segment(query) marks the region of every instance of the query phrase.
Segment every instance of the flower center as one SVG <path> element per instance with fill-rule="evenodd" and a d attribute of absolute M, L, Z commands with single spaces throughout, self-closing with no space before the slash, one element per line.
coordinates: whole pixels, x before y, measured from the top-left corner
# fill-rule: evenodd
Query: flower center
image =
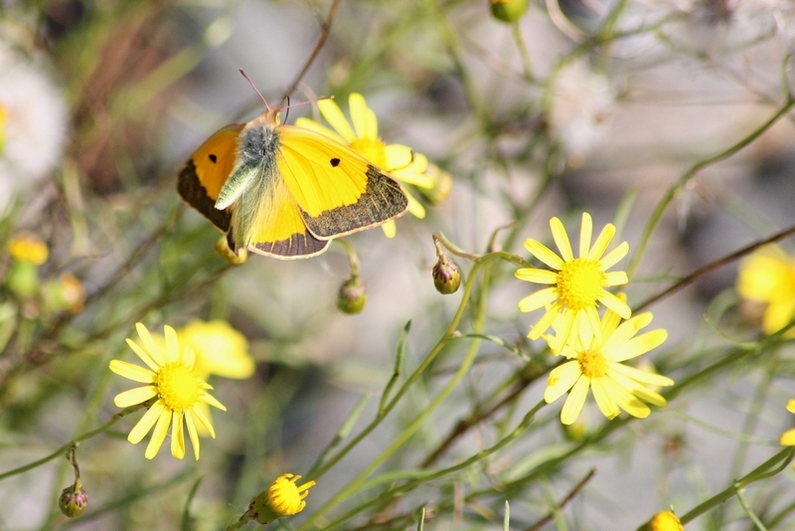
<path fill-rule="evenodd" d="M 202 388 L 202 383 L 193 370 L 182 361 L 167 363 L 159 369 L 154 382 L 160 396 L 167 407 L 173 411 L 183 411 L 191 409 L 199 401 Z"/>
<path fill-rule="evenodd" d="M 308 494 L 308 489 L 316 483 L 313 481 L 308 482 L 298 487 L 295 482 L 301 477 L 300 475 L 284 474 L 272 483 L 268 490 L 268 496 L 271 507 L 277 513 L 282 516 L 287 516 L 296 514 L 302 510 L 306 504 L 304 500 Z"/>
<path fill-rule="evenodd" d="M 603 290 L 606 277 L 600 267 L 599 261 L 579 258 L 564 262 L 557 276 L 556 290 L 559 298 L 570 310 L 577 311 L 596 306 L 597 300 Z"/>
<path fill-rule="evenodd" d="M 581 371 L 587 378 L 600 378 L 606 376 L 608 365 L 605 356 L 599 351 L 585 350 L 578 354 L 577 360 L 580 365 Z"/>
<path fill-rule="evenodd" d="M 387 161 L 385 146 L 378 138 L 358 138 L 350 144 L 351 149 L 352 149 L 380 168 L 386 169 Z"/>

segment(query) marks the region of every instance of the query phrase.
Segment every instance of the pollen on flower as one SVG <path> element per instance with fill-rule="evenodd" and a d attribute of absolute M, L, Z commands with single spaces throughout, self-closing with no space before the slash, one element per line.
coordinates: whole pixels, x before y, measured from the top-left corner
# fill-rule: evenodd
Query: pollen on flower
<path fill-rule="evenodd" d="M 169 409 L 179 411 L 190 409 L 200 401 L 200 392 L 203 388 L 202 380 L 198 378 L 194 371 L 183 362 L 166 363 L 157 374 L 154 382 L 165 405 Z"/>
<path fill-rule="evenodd" d="M 561 301 L 572 311 L 579 311 L 588 308 L 595 308 L 605 285 L 606 276 L 600 268 L 599 261 L 579 258 L 565 262 L 557 276 L 556 292 Z"/>
<path fill-rule="evenodd" d="M 577 359 L 580 365 L 580 370 L 585 377 L 592 378 L 600 378 L 605 376 L 608 371 L 608 365 L 607 360 L 601 352 L 589 349 L 583 351 L 578 355 Z"/>

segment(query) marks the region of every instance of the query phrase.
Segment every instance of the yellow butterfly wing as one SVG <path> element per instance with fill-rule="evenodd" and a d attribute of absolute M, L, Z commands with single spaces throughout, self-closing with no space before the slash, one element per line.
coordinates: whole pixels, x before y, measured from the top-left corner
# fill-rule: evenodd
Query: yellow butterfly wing
<path fill-rule="evenodd" d="M 231 214 L 228 210 L 220 210 L 215 208 L 215 203 L 221 189 L 227 180 L 235 164 L 237 149 L 237 139 L 245 124 L 231 124 L 219 130 L 211 136 L 195 151 L 180 171 L 178 178 L 178 191 L 183 200 L 197 210 L 219 229 L 224 232 L 228 232 L 230 228 Z"/>
<path fill-rule="evenodd" d="M 379 225 L 405 213 L 408 207 L 408 201 L 399 184 L 388 175 L 351 149 L 317 132 L 293 126 L 278 126 L 279 148 L 277 163 L 279 174 L 297 204 L 301 216 L 312 235 L 321 240 L 342 236 Z"/>
<path fill-rule="evenodd" d="M 307 258 L 322 253 L 328 245 L 328 241 L 318 239 L 308 231 L 295 200 L 284 182 L 276 176 L 263 178 L 264 185 L 258 197 L 259 202 L 246 239 L 248 249 L 256 253 L 284 259 L 299 258 Z"/>

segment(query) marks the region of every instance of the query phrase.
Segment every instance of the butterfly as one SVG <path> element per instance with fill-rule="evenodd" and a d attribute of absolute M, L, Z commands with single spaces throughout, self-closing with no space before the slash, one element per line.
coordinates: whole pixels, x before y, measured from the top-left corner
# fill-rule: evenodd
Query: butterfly
<path fill-rule="evenodd" d="M 253 252 L 282 259 L 308 258 L 325 252 L 331 239 L 380 225 L 405 213 L 409 203 L 401 187 L 393 178 L 348 147 L 315 131 L 280 123 L 281 109 L 269 109 L 266 102 L 266 111 L 249 122 L 231 124 L 218 130 L 195 151 L 180 171 L 177 186 L 180 196 L 226 235 L 233 252 L 245 248 Z"/>

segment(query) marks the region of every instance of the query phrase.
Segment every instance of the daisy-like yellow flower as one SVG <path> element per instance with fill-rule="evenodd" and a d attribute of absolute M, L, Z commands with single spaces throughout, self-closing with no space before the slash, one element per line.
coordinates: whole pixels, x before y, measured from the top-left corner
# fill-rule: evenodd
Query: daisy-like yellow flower
<path fill-rule="evenodd" d="M 261 524 L 267 524 L 280 517 L 294 515 L 302 511 L 306 505 L 305 499 L 311 487 L 315 485 L 315 481 L 310 481 L 298 487 L 297 482 L 302 476 L 288 473 L 282 475 L 273 482 L 268 489 L 254 498 L 250 504 L 246 515 Z"/>
<path fill-rule="evenodd" d="M 184 327 L 176 332 L 181 343 L 191 348 L 196 354 L 194 370 L 202 379 L 206 379 L 208 375 L 213 374 L 226 378 L 241 379 L 249 378 L 254 374 L 255 364 L 248 351 L 249 345 L 245 336 L 233 328 L 225 320 L 215 320 L 207 322 L 199 320 L 193 320 Z"/>
<path fill-rule="evenodd" d="M 762 329 L 767 334 L 775 333 L 791 321 L 795 312 L 795 260 L 774 244 L 763 248 L 749 256 L 740 264 L 737 285 L 738 294 L 745 299 L 767 305 L 762 318 Z M 786 338 L 795 336 L 795 329 L 791 329 L 785 334 Z"/>
<path fill-rule="evenodd" d="M 408 146 L 396 144 L 386 145 L 378 135 L 378 125 L 376 115 L 367 105 L 363 96 L 358 93 L 350 93 L 349 98 L 350 124 L 337 104 L 331 99 L 317 101 L 321 113 L 334 130 L 307 118 L 299 118 L 295 121 L 296 126 L 316 131 L 349 147 L 402 183 L 429 190 L 436 186 L 449 192 L 451 180 L 448 175 L 429 163 L 425 156 L 414 152 Z M 409 212 L 416 217 L 422 219 L 426 216 L 425 207 L 403 186 L 409 202 Z M 396 228 L 393 220 L 382 225 L 385 234 L 389 237 L 394 237 Z M 431 175 L 426 174 L 430 169 Z"/>
<path fill-rule="evenodd" d="M 144 456 L 150 460 L 158 453 L 171 425 L 171 452 L 175 458 L 182 459 L 186 452 L 183 426 L 186 425 L 196 459 L 199 460 L 199 439 L 196 426 L 197 422 L 203 426 L 214 439 L 215 433 L 211 423 L 199 407 L 203 402 L 222 410 L 227 409 L 206 391 L 213 388 L 194 372 L 195 355 L 192 349 L 180 346 L 175 329 L 165 325 L 165 347 L 158 344 L 144 325 L 137 322 L 136 329 L 144 348 L 128 338 L 127 343 L 139 358 L 148 366 L 150 370 L 119 360 L 111 360 L 110 369 L 121 376 L 147 385 L 120 393 L 113 400 L 117 407 L 124 408 L 144 403 L 152 399 L 158 398 L 129 433 L 128 441 L 137 445 L 153 427 L 155 427 Z"/>
<path fill-rule="evenodd" d="M 581 226 L 578 258 L 574 258 L 569 238 L 561 221 L 555 216 L 550 221 L 551 231 L 560 256 L 538 241 L 531 239 L 525 240 L 525 247 L 534 256 L 553 270 L 520 267 L 515 274 L 521 280 L 550 286 L 523 298 L 518 304 L 520 311 L 526 313 L 546 306 L 546 314 L 529 330 L 529 339 L 537 339 L 549 328 L 559 315 L 563 317 L 557 348 L 566 341 L 573 330 L 580 330 L 586 325 L 597 333 L 599 329 L 598 304 L 602 304 L 625 319 L 630 318 L 631 310 L 627 304 L 604 288 L 622 285 L 629 281 L 624 271 L 605 272 L 627 255 L 629 248 L 627 242 L 623 242 L 605 256 L 604 254 L 616 231 L 615 225 L 607 224 L 591 247 L 592 219 L 588 213 L 583 213 Z"/>
<path fill-rule="evenodd" d="M 579 334 L 571 337 L 556 354 L 560 354 L 570 360 L 552 370 L 548 377 L 548 386 L 544 394 L 545 401 L 550 404 L 568 392 L 561 414 L 561 422 L 565 425 L 570 425 L 577 419 L 584 405 L 589 389 L 593 390 L 593 395 L 600 412 L 609 419 L 615 418 L 622 410 L 637 418 L 646 418 L 651 412 L 645 402 L 661 407 L 667 403 L 663 397 L 648 386 L 671 386 L 674 382 L 670 379 L 655 373 L 646 372 L 621 363 L 641 355 L 661 345 L 668 336 L 664 329 L 651 330 L 636 337 L 637 332 L 649 325 L 652 319 L 650 311 L 643 313 L 621 323 L 621 317 L 609 308 L 599 324 L 598 332 L 586 327 L 580 330 Z M 559 319 L 552 325 L 558 333 L 563 320 Z M 551 347 L 557 343 L 555 338 L 545 336 Z"/>

